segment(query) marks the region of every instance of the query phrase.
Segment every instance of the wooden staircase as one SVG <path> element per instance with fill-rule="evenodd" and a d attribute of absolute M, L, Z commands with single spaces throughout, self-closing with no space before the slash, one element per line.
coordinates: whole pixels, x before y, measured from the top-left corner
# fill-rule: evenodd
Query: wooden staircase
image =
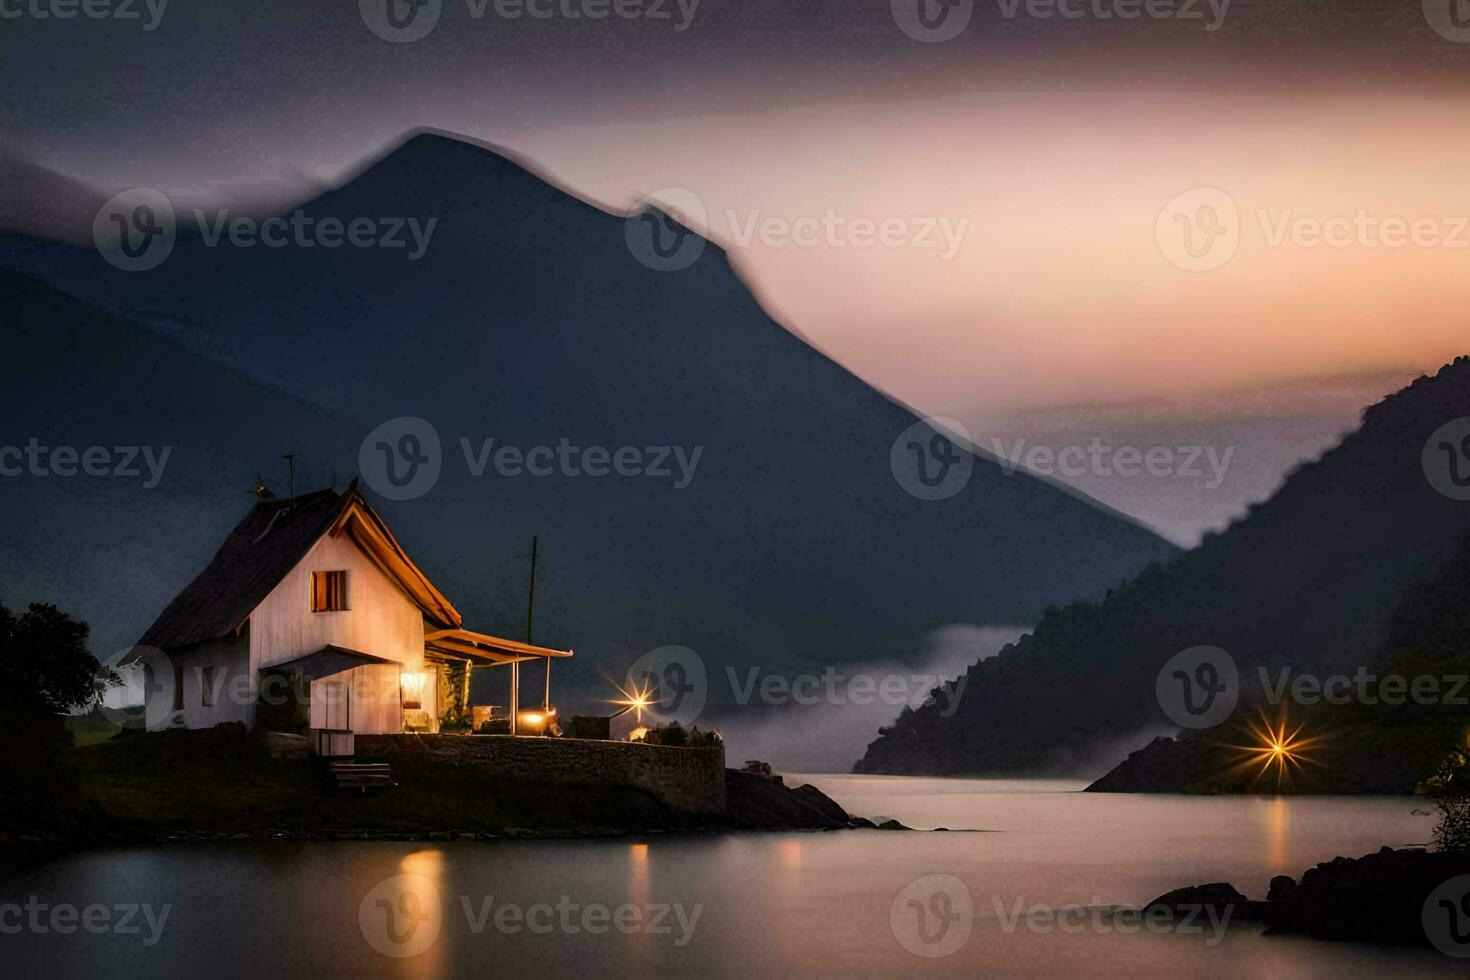
<path fill-rule="evenodd" d="M 336 791 L 353 790 L 364 794 L 371 790 L 385 790 L 394 788 L 397 784 L 393 779 L 390 765 L 385 762 L 360 762 L 350 758 L 327 759 L 325 772 L 328 788 Z"/>

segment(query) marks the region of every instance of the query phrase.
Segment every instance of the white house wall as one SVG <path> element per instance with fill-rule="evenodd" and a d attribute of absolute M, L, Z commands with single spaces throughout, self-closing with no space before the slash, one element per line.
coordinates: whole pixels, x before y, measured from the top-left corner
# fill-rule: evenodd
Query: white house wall
<path fill-rule="evenodd" d="M 334 645 L 401 663 L 410 669 L 423 669 L 423 614 L 347 536 L 322 537 L 250 615 L 251 665 L 258 671 Z M 348 609 L 334 612 L 311 612 L 311 572 L 345 570 L 347 574 Z"/>
<path fill-rule="evenodd" d="M 350 730 L 359 734 L 395 734 L 403 731 L 403 712 L 399 690 L 399 668 L 384 665 L 366 665 L 355 669 L 311 682 L 309 727 L 334 730 Z M 425 694 L 434 695 L 434 688 L 428 687 Z M 351 691 L 350 705 L 347 695 Z"/>
<path fill-rule="evenodd" d="M 183 709 L 185 726 L 189 728 L 204 728 L 226 722 L 241 722 L 248 726 L 253 724 L 256 692 L 255 676 L 249 669 L 248 645 L 244 638 L 231 636 L 206 642 L 177 658 L 183 669 Z M 210 707 L 205 704 L 205 688 L 207 676 L 213 703 Z"/>

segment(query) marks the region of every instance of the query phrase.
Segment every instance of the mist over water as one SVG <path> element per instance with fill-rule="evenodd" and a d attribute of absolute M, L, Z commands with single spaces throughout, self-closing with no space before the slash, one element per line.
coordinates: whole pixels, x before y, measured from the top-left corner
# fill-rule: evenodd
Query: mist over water
<path fill-rule="evenodd" d="M 1029 631 L 1030 627 L 959 624 L 936 629 L 925 637 L 922 651 L 913 661 L 890 660 L 847 663 L 833 667 L 833 675 L 818 675 L 815 704 L 789 703 L 774 712 L 761 699 L 759 680 L 768 675 L 758 672 L 751 704 L 716 720 L 726 739 L 727 764 L 738 767 L 746 759 L 760 759 L 780 768 L 808 772 L 848 772 L 878 733 L 879 727 L 893 723 L 905 704 L 918 709 L 933 688 L 955 680 L 977 661 L 988 659 Z M 907 692 L 907 701 L 880 695 L 865 696 L 858 685 L 869 679 L 880 692 L 886 680 L 892 692 Z M 732 683 L 727 671 L 711 675 L 713 685 Z M 748 684 L 749 675 L 737 671 L 735 683 Z"/>

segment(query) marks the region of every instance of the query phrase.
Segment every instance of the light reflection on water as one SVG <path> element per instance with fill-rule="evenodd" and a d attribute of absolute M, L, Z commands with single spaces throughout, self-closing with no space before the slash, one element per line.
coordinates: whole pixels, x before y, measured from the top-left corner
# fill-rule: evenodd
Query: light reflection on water
<path fill-rule="evenodd" d="M 1433 819 L 1411 814 L 1415 800 L 1383 798 L 1195 798 L 1079 794 L 1076 784 L 807 776 L 856 813 L 887 813 L 914 827 L 976 828 L 995 832 L 659 835 L 640 840 L 200 845 L 85 853 L 0 882 L 0 903 L 35 894 L 49 903 L 171 903 L 170 919 L 158 946 L 145 949 L 137 936 L 28 934 L 0 937 L 8 972 L 137 976 L 438 976 L 480 974 L 515 977 L 781 973 L 944 973 L 1306 976 L 1457 973 L 1456 962 L 1432 952 L 1348 946 L 1263 936 L 1253 927 L 1235 928 L 1213 945 L 1198 935 L 1123 935 L 1090 929 L 1076 935 L 1007 928 L 1001 912 L 1017 903 L 1136 905 L 1179 885 L 1225 880 L 1260 898 L 1272 873 L 1297 874 L 1318 861 L 1426 840 Z M 894 899 L 909 882 L 930 874 L 953 875 L 974 898 L 974 931 L 962 948 L 944 959 L 920 959 L 900 944 L 889 916 Z M 420 956 L 386 957 L 365 939 L 358 912 L 372 888 L 400 874 L 432 881 L 443 916 L 437 940 Z M 500 931 L 491 916 L 476 931 L 464 908 L 556 906 L 561 901 L 577 908 L 637 906 L 645 926 L 658 905 L 699 915 L 683 944 L 677 918 L 666 912 L 663 932 L 584 929 L 575 914 L 570 929 Z"/>

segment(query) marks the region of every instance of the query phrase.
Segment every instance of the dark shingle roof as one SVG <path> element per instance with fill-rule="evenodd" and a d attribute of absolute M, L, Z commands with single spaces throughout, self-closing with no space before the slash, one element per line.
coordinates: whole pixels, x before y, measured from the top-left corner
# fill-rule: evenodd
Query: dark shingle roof
<path fill-rule="evenodd" d="M 294 501 L 278 500 L 259 502 L 232 532 L 208 565 L 167 606 L 138 643 L 166 650 L 177 649 L 229 634 L 239 626 L 324 533 L 330 529 L 353 494 L 352 490 L 340 495 L 329 489 L 298 497 Z"/>

